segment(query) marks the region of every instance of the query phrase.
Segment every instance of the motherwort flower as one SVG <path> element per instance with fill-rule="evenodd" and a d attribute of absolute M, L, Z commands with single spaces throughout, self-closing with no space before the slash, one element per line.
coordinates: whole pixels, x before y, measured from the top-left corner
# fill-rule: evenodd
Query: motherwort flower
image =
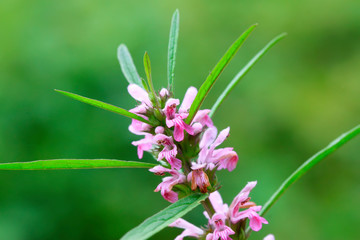
<path fill-rule="evenodd" d="M 235 234 L 234 229 L 238 229 L 238 226 L 244 230 L 245 226 L 244 221 L 249 220 L 249 225 L 252 230 L 259 231 L 262 227 L 262 223 L 267 224 L 268 223 L 263 217 L 259 216 L 257 212 L 261 211 L 261 206 L 257 206 L 254 202 L 250 202 L 250 198 L 249 195 L 251 191 L 256 185 L 257 181 L 253 181 L 248 183 L 239 193 L 234 199 L 229 208 L 228 204 L 224 204 L 220 194 L 218 191 L 212 192 L 209 197 L 209 199 L 214 210 L 214 213 L 210 217 L 208 212 L 204 212 L 205 217 L 208 219 L 208 227 L 205 232 L 207 233 L 206 238 L 208 240 L 228 240 L 232 239 L 231 236 Z M 263 240 L 269 240 L 274 239 L 273 235 L 269 235 Z M 174 224 L 170 226 L 178 227 Z M 240 209 L 244 211 L 239 212 Z"/>
<path fill-rule="evenodd" d="M 160 163 L 164 167 L 172 171 L 165 171 L 173 176 L 165 177 L 162 182 L 155 190 L 160 191 L 164 198 L 173 203 L 177 197 L 176 192 L 171 190 L 173 186 L 180 184 L 184 184 L 193 191 L 208 192 L 210 187 L 214 184 L 215 174 L 216 170 L 226 169 L 231 171 L 235 168 L 238 158 L 236 152 L 231 148 L 216 149 L 229 135 L 230 128 L 226 128 L 217 135 L 217 130 L 209 116 L 210 110 L 206 109 L 198 110 L 189 125 L 185 121 L 189 115 L 189 111 L 194 100 L 197 94 L 196 88 L 191 87 L 187 90 L 181 105 L 179 99 L 173 98 L 173 94 L 166 89 L 162 89 L 158 95 L 154 95 L 143 88 L 135 84 L 129 84 L 128 89 L 131 96 L 140 103 L 138 106 L 130 110 L 133 113 L 154 124 L 147 123 L 134 119 L 129 127 L 129 131 L 137 135 L 144 136 L 144 138 L 131 143 L 138 148 L 138 157 L 142 159 L 144 151 L 150 152 Z M 183 176 L 188 176 L 184 179 L 183 180 Z M 211 179 L 208 178 L 210 173 Z"/>

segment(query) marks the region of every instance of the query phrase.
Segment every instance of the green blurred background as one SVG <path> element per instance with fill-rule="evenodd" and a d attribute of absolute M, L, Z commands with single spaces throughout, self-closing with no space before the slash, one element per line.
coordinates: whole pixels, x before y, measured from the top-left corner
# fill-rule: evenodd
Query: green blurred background
<path fill-rule="evenodd" d="M 219 173 L 223 186 L 221 193 L 228 204 L 249 180 L 259 180 L 252 194 L 253 200 L 262 205 L 284 179 L 305 160 L 340 134 L 359 123 L 360 109 L 360 2 L 356 0 L 252 1 L 204 1 L 129 1 L 84 1 L 6 0 L 0 2 L 0 156 L 1 162 L 24 161 L 59 158 L 108 158 L 136 160 L 136 149 L 130 142 L 139 138 L 126 131 L 130 121 L 120 116 L 74 101 L 54 92 L 54 88 L 70 91 L 127 108 L 133 107 L 135 102 L 126 92 L 127 83 L 120 70 L 116 56 L 117 45 L 126 43 L 132 54 L 139 71 L 143 77 L 142 58 L 145 49 L 150 53 L 156 89 L 166 84 L 166 62 L 168 35 L 171 16 L 177 7 L 180 11 L 180 34 L 176 70 L 176 94 L 180 99 L 189 85 L 199 87 L 213 66 L 239 34 L 256 21 L 260 24 L 220 78 L 205 103 L 205 107 L 210 107 L 229 81 L 246 62 L 275 35 L 285 31 L 290 35 L 269 52 L 252 70 L 224 103 L 213 119 L 219 130 L 231 125 L 231 136 L 223 146 L 234 146 L 240 158 L 236 171 Z M 70 239 L 117 239 L 146 218 L 168 205 L 159 194 L 152 191 L 161 180 L 144 170 L 113 169 L 107 170 L 40 171 L 32 172 L 0 172 L 0 239 L 9 240 Z M 261 231 L 252 235 L 251 239 L 262 239 L 267 233 L 274 233 L 277 239 L 359 239 L 360 202 L 360 138 L 356 138 L 317 166 L 289 190 L 267 215 L 269 222 Z M 206 223 L 200 207 L 185 217 L 198 225 Z M 151 239 L 173 239 L 181 230 L 167 228 Z M 144 161 L 153 161 L 146 153 Z"/>

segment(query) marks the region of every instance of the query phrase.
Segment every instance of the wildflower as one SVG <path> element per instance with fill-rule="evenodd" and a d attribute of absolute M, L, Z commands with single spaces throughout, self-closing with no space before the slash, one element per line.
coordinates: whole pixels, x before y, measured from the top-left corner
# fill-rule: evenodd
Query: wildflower
<path fill-rule="evenodd" d="M 240 208 L 247 208 L 253 206 L 255 206 L 255 203 L 248 201 L 250 200 L 249 195 L 252 189 L 256 186 L 257 182 L 258 181 L 251 181 L 253 182 L 248 182 L 248 183 L 239 193 L 234 199 L 231 204 L 229 210 L 230 218 L 233 219 L 235 219 L 231 221 L 234 223 L 238 221 L 235 221 L 239 213 L 238 212 Z"/>
<path fill-rule="evenodd" d="M 153 139 L 156 144 L 164 146 L 163 150 L 158 154 L 158 161 L 163 159 L 165 158 L 171 166 L 171 167 L 176 169 L 180 169 L 182 164 L 181 160 L 176 158 L 177 152 L 177 147 L 174 143 L 172 139 L 172 138 L 160 133 L 156 135 Z"/>
<path fill-rule="evenodd" d="M 151 171 L 152 171 L 156 174 L 162 175 L 166 172 L 170 173 L 173 176 L 166 177 L 162 179 L 162 181 L 157 187 L 154 191 L 157 192 L 161 191 L 160 192 L 164 199 L 172 203 L 176 202 L 178 199 L 178 195 L 176 192 L 172 191 L 173 186 L 184 182 L 185 180 L 185 176 L 181 173 L 175 170 L 169 169 L 164 168 L 158 165 L 156 169 L 156 167 L 150 170 Z"/>
<path fill-rule="evenodd" d="M 203 230 L 188 222 L 183 219 L 180 218 L 168 226 L 173 227 L 175 227 L 184 229 L 184 231 L 179 235 L 174 239 L 176 240 L 183 240 L 184 237 L 199 237 L 204 234 L 204 232 Z"/>
<path fill-rule="evenodd" d="M 270 234 L 266 236 L 263 240 L 275 240 L 275 239 L 274 235 Z"/>
<path fill-rule="evenodd" d="M 225 221 L 226 217 L 223 213 L 216 213 L 212 216 L 211 221 L 211 222 L 215 229 L 212 235 L 213 239 L 212 237 L 213 240 L 218 240 L 219 238 L 222 240 L 230 240 L 232 239 L 228 236 L 236 233 L 229 227 L 225 225 Z"/>
<path fill-rule="evenodd" d="M 141 102 L 141 105 L 129 111 L 136 113 L 143 114 L 144 114 L 148 108 L 152 108 L 153 105 L 152 104 L 150 100 L 149 95 L 145 90 L 136 84 L 130 84 L 127 89 L 128 89 L 129 94 L 136 100 Z"/>
<path fill-rule="evenodd" d="M 230 171 L 234 170 L 238 161 L 238 156 L 236 152 L 232 148 L 214 149 L 218 146 L 228 137 L 230 129 L 229 127 L 225 129 L 220 132 L 217 138 L 216 137 L 217 133 L 217 129 L 214 127 L 210 127 L 205 131 L 203 136 L 200 142 L 200 146 L 201 150 L 199 154 L 199 161 L 208 163 L 208 167 L 210 170 L 215 167 L 219 170 L 223 169 L 227 169 Z"/>
<path fill-rule="evenodd" d="M 144 150 L 145 151 L 148 151 L 152 149 L 153 143 L 153 135 L 149 134 L 145 134 L 145 138 L 137 141 L 133 141 L 132 144 L 135 146 L 137 146 L 137 152 L 139 159 L 142 159 Z"/>
<path fill-rule="evenodd" d="M 179 100 L 177 99 L 169 98 L 171 99 L 168 99 L 163 110 L 165 114 L 166 118 L 166 126 L 170 128 L 174 126 L 174 139 L 179 142 L 184 140 L 184 130 L 190 134 L 191 135 L 195 134 L 194 133 L 194 129 L 183 121 L 183 119 L 187 118 L 188 114 L 187 112 L 176 113 L 176 108 L 179 104 Z"/>
<path fill-rule="evenodd" d="M 257 182 L 253 181 L 248 183 L 240 192 L 234 199 L 230 206 L 229 211 L 230 220 L 234 224 L 240 221 L 240 220 L 248 218 L 249 220 L 249 225 L 252 230 L 258 231 L 262 228 L 262 224 L 268 224 L 267 220 L 263 217 L 259 216 L 257 212 L 261 211 L 261 206 L 258 206 L 254 203 L 250 201 L 249 195 L 251 190 L 256 186 Z M 239 209 L 244 209 L 249 208 L 245 210 L 238 213 Z"/>
<path fill-rule="evenodd" d="M 206 193 L 207 191 L 207 187 L 211 186 L 210 185 L 209 179 L 207 175 L 203 170 L 206 165 L 205 163 L 203 164 L 195 163 L 193 162 L 191 168 L 192 170 L 188 175 L 187 179 L 190 183 L 191 181 L 191 188 L 194 192 L 199 186 L 199 188 L 202 193 Z"/>

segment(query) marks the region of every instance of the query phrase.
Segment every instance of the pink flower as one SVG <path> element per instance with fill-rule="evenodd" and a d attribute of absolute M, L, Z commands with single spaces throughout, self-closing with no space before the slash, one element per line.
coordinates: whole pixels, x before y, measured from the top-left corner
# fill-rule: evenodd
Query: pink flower
<path fill-rule="evenodd" d="M 194 129 L 190 126 L 186 124 L 183 120 L 184 119 L 188 116 L 188 113 L 176 113 L 176 108 L 178 104 L 179 106 L 179 101 L 180 100 L 172 98 L 168 99 L 163 110 L 166 116 L 166 126 L 170 128 L 174 126 L 174 139 L 179 142 L 183 140 L 184 138 L 184 130 L 190 134 L 191 135 L 195 134 L 194 133 Z"/>
<path fill-rule="evenodd" d="M 181 105 L 179 109 L 179 113 L 188 113 L 191 106 L 197 94 L 197 89 L 194 87 L 189 87 L 186 93 L 185 94 L 184 98 Z"/>
<path fill-rule="evenodd" d="M 247 184 L 239 193 L 234 199 L 231 204 L 229 210 L 229 212 L 232 223 L 234 223 L 238 222 L 237 217 L 239 213 L 240 212 L 238 212 L 240 208 L 247 208 L 253 206 L 255 206 L 255 203 L 248 201 L 250 200 L 249 195 L 252 189 L 256 186 L 257 182 L 258 181 L 251 181 L 253 182 L 248 182 Z"/>
<path fill-rule="evenodd" d="M 151 106 L 152 108 L 152 104 L 149 98 L 149 96 L 147 92 L 142 88 L 136 84 L 130 84 L 127 89 L 128 89 L 129 94 L 136 100 L 142 102 L 140 103 L 144 105 L 144 107 L 150 108 Z"/>
<path fill-rule="evenodd" d="M 135 146 L 137 146 L 137 151 L 139 159 L 142 159 L 144 150 L 145 151 L 148 151 L 152 149 L 153 141 L 153 135 L 152 135 L 148 133 L 144 133 L 145 137 L 146 138 L 137 141 L 133 141 L 132 144 Z"/>
<path fill-rule="evenodd" d="M 251 190 L 256 186 L 257 182 L 253 181 L 254 182 L 249 182 L 240 192 L 234 199 L 230 206 L 229 211 L 230 219 L 233 224 L 237 223 L 238 222 L 243 219 L 248 218 L 249 220 L 249 224 L 250 228 L 254 231 L 258 231 L 262 228 L 262 224 L 268 224 L 267 220 L 260 216 L 259 216 L 257 212 L 261 211 L 261 206 L 256 206 L 255 203 L 251 202 L 250 201 L 249 195 Z M 240 212 L 238 212 L 241 207 L 241 209 L 247 208 L 249 208 L 245 210 Z"/>
<path fill-rule="evenodd" d="M 214 191 L 216 192 L 212 192 L 209 196 L 209 199 L 212 205 L 213 206 L 216 213 L 222 213 L 226 215 L 229 209 L 228 205 L 223 203 L 222 197 L 218 191 Z"/>
<path fill-rule="evenodd" d="M 205 164 L 201 164 L 192 162 L 192 168 L 191 166 L 192 171 L 188 174 L 187 179 L 190 183 L 191 180 L 191 188 L 194 192 L 199 186 L 199 188 L 202 193 L 206 193 L 207 191 L 207 187 L 211 186 L 210 185 L 209 179 L 207 175 L 203 170 L 203 168 L 207 165 Z"/>
<path fill-rule="evenodd" d="M 258 231 L 262 228 L 262 224 L 268 224 L 268 221 L 264 218 L 260 216 L 259 216 L 257 212 L 261 211 L 261 206 L 253 206 L 248 209 L 238 213 L 236 217 L 232 219 L 232 222 L 237 222 L 243 219 L 248 218 L 249 220 L 249 224 L 250 228 L 254 231 Z"/>
<path fill-rule="evenodd" d="M 212 121 L 210 117 L 207 115 L 209 114 L 211 110 L 207 109 L 203 109 L 205 110 L 199 110 L 196 114 L 192 122 L 195 123 L 200 123 L 203 127 L 205 126 L 209 127 L 209 128 L 214 126 Z"/>
<path fill-rule="evenodd" d="M 216 138 L 217 133 L 217 129 L 214 127 L 209 127 L 204 133 L 199 145 L 201 149 L 198 161 L 201 162 L 205 162 L 208 164 L 207 168 L 211 169 L 216 166 L 219 170 L 227 168 L 230 171 L 234 170 L 238 161 L 238 156 L 233 150 L 233 148 L 225 148 L 216 150 L 214 149 L 218 146 L 228 137 L 230 128 L 227 128 L 221 131 Z"/>
<path fill-rule="evenodd" d="M 154 167 L 150 169 L 149 170 L 149 171 L 154 173 L 154 174 L 162 176 L 163 175 L 166 173 L 170 173 L 172 175 L 176 175 L 177 173 L 177 171 L 172 169 L 166 168 L 160 165 Z"/>
<path fill-rule="evenodd" d="M 175 227 L 184 229 L 184 230 L 180 235 L 175 238 L 175 240 L 183 240 L 184 237 L 193 237 L 197 238 L 204 234 L 204 231 L 201 229 L 188 222 L 183 219 L 180 218 L 168 226 L 173 227 Z"/>
<path fill-rule="evenodd" d="M 224 148 L 222 149 L 215 150 L 214 149 L 212 158 L 214 162 L 217 162 L 218 168 L 218 170 L 224 169 L 228 169 L 228 171 L 233 171 L 235 168 L 238 161 L 238 156 L 236 152 L 232 150 L 234 149 L 232 148 Z"/>
<path fill-rule="evenodd" d="M 153 167 L 152 171 L 160 173 L 161 171 L 170 173 L 173 176 L 166 177 L 162 179 L 162 181 L 157 187 L 154 191 L 156 192 L 160 191 L 164 199 L 172 203 L 176 202 L 178 199 L 178 195 L 176 192 L 172 191 L 173 186 L 184 182 L 185 180 L 185 176 L 181 173 L 177 171 L 169 169 L 167 170 L 159 168 L 155 169 Z"/>
<path fill-rule="evenodd" d="M 236 233 L 229 227 L 225 225 L 226 216 L 222 213 L 216 213 L 212 216 L 211 221 L 211 222 L 215 229 L 213 233 L 213 240 L 218 240 L 219 238 L 222 240 L 230 240 L 232 239 L 228 236 Z"/>
<path fill-rule="evenodd" d="M 161 98 L 165 98 L 170 96 L 169 92 L 166 88 L 162 88 L 159 93 L 159 94 Z"/>
<path fill-rule="evenodd" d="M 151 125 L 147 124 L 135 119 L 132 119 L 132 122 L 128 129 L 129 129 L 130 132 L 137 135 L 144 135 L 148 134 L 146 132 L 150 131 L 151 127 Z M 143 116 L 146 120 L 148 118 L 144 116 Z"/>
<path fill-rule="evenodd" d="M 158 161 L 162 160 L 164 158 L 166 159 L 171 166 L 171 167 L 176 169 L 180 169 L 182 164 L 181 160 L 176 158 L 177 152 L 177 147 L 173 142 L 172 138 L 160 133 L 160 134 L 155 135 L 153 139 L 156 144 L 164 146 L 163 150 L 158 154 Z"/>
<path fill-rule="evenodd" d="M 266 236 L 263 240 L 275 240 L 275 239 L 274 235 L 270 234 Z"/>

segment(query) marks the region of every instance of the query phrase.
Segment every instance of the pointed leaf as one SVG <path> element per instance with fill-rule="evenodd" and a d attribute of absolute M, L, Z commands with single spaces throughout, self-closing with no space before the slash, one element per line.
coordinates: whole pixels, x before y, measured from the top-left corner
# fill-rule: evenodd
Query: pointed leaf
<path fill-rule="evenodd" d="M 66 96 L 67 96 L 79 101 L 92 105 L 96 107 L 122 115 L 130 118 L 135 119 L 148 124 L 152 124 L 150 122 L 143 118 L 137 115 L 119 107 L 110 104 L 97 100 L 85 97 L 72 93 L 66 91 L 58 90 L 54 90 Z"/>
<path fill-rule="evenodd" d="M 255 23 L 243 33 L 230 47 L 225 54 L 216 65 L 200 88 L 190 108 L 189 115 L 186 120 L 186 124 L 190 124 L 195 115 L 196 114 L 205 98 L 217 79 L 224 69 L 234 56 L 247 38 L 257 25 Z"/>
<path fill-rule="evenodd" d="M 169 39 L 168 52 L 168 64 L 167 68 L 168 83 L 168 87 L 173 93 L 174 91 L 174 73 L 176 57 L 177 45 L 178 41 L 179 29 L 179 10 L 177 9 L 174 13 L 172 17 L 170 31 Z"/>
<path fill-rule="evenodd" d="M 360 124 L 349 131 L 341 135 L 333 141 L 330 144 L 303 163 L 300 167 L 287 178 L 265 204 L 262 209 L 260 213 L 261 216 L 265 215 L 269 210 L 284 193 L 294 183 L 307 172 L 326 157 L 342 146 L 349 141 L 359 134 L 360 134 Z M 251 230 L 249 227 L 247 230 L 247 236 L 250 234 Z"/>
<path fill-rule="evenodd" d="M 120 240 L 134 240 L 132 239 L 141 240 L 147 239 L 149 238 L 169 225 L 179 218 L 183 216 L 190 211 L 200 204 L 200 202 L 207 198 L 208 194 L 194 194 L 179 200 L 151 217 L 147 219 L 138 226 L 127 233 Z"/>
<path fill-rule="evenodd" d="M 147 52 L 145 52 L 143 62 L 144 60 L 144 67 L 146 75 L 148 82 L 149 88 L 150 86 L 151 95 L 150 95 L 152 100 L 154 100 L 158 108 L 159 108 L 160 105 L 156 96 L 156 95 L 152 80 L 152 76 L 151 65 L 150 58 Z"/>
<path fill-rule="evenodd" d="M 156 166 L 155 164 L 141 162 L 129 161 L 118 160 L 112 159 L 56 159 L 52 160 L 41 160 L 26 162 L 1 163 L 0 164 L 0 170 L 51 170 L 74 169 L 83 169 L 106 168 L 150 168 Z"/>
<path fill-rule="evenodd" d="M 129 51 L 125 44 L 122 44 L 118 47 L 117 54 L 120 65 L 122 71 L 129 84 L 136 84 L 142 87 L 141 80 L 139 75 L 137 71 Z"/>
<path fill-rule="evenodd" d="M 287 35 L 288 34 L 284 33 L 276 37 L 272 40 L 262 49 L 247 63 L 243 69 L 241 69 L 239 73 L 235 76 L 222 93 L 215 103 L 211 109 L 209 116 L 212 117 L 215 112 L 219 106 L 238 83 L 246 74 L 265 53 L 273 46 Z"/>

